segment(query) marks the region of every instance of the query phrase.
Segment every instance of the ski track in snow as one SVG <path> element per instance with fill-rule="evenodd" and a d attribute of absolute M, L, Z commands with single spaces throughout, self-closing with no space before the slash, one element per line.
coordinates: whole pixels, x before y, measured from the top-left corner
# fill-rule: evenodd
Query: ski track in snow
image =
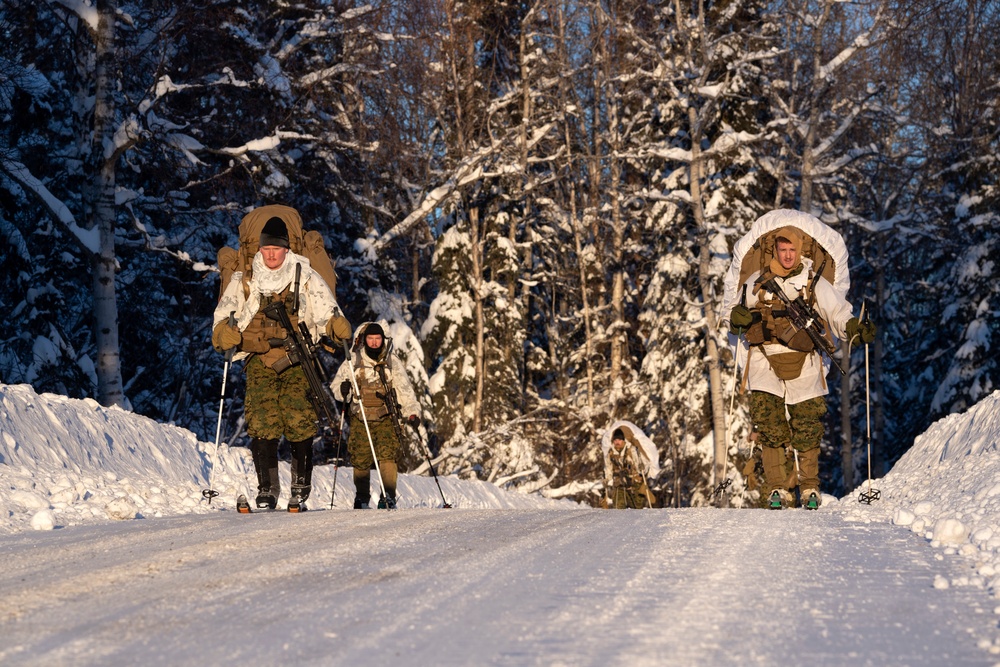
<path fill-rule="evenodd" d="M 612 512 L 597 510 L 446 510 L 261 512 L 246 516 L 227 511 L 1 537 L 0 664 L 9 665 L 461 665 L 989 665 L 990 655 L 976 647 L 976 636 L 990 636 L 995 624 L 989 595 L 977 588 L 935 589 L 935 574 L 958 566 L 938 560 L 920 537 L 892 525 L 851 523 L 826 508 L 817 512 L 694 509 Z"/>

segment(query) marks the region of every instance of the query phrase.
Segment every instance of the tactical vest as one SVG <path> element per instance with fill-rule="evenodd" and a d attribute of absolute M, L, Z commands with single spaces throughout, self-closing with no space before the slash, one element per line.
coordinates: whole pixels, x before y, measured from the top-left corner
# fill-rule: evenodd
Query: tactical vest
<path fill-rule="evenodd" d="M 264 315 L 264 308 L 277 301 L 283 301 L 292 326 L 297 329 L 299 320 L 297 312 L 293 310 L 295 298 L 294 292 L 290 287 L 278 294 L 262 295 L 257 313 L 243 332 L 243 341 L 241 350 L 260 355 L 265 365 L 281 372 L 292 365 L 288 359 L 284 346 L 290 333 L 276 321 Z"/>
<path fill-rule="evenodd" d="M 795 327 L 789 318 L 784 302 L 775 295 L 765 299 L 762 295 L 752 310 L 753 322 L 746 332 L 747 343 L 753 346 L 768 343 L 779 343 L 797 352 L 811 352 L 816 349 L 815 344 L 806 332 Z M 808 286 L 812 282 L 807 282 L 807 286 L 802 288 L 800 293 L 809 305 L 813 306 L 815 299 L 814 292 Z M 826 323 L 821 321 L 822 326 L 826 329 Z M 771 294 L 762 290 L 762 294 Z"/>
<path fill-rule="evenodd" d="M 639 472 L 634 456 L 631 452 L 634 448 L 632 444 L 627 444 L 620 453 L 612 446 L 609 452 L 609 459 L 611 463 L 613 484 L 614 488 L 632 488 L 641 485 L 643 480 L 642 476 Z"/>
<path fill-rule="evenodd" d="M 389 415 L 389 409 L 383 397 L 386 390 L 376 369 L 359 365 L 356 374 L 361 399 L 355 405 L 364 410 L 365 418 L 369 421 L 379 421 Z"/>

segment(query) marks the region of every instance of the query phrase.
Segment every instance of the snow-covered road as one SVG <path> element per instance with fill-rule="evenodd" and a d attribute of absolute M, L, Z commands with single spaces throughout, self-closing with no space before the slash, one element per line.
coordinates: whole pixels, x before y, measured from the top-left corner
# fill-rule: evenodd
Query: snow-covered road
<path fill-rule="evenodd" d="M 995 660 L 977 645 L 977 637 L 995 637 L 994 599 L 980 587 L 935 588 L 935 577 L 960 578 L 960 560 L 946 559 L 911 531 L 884 523 L 845 522 L 843 513 L 825 509 L 818 512 L 693 509 L 613 512 L 581 509 L 330 511 L 242 515 L 227 511 L 0 536 L 0 665 L 254 665 L 796 665 L 991 665 Z"/>

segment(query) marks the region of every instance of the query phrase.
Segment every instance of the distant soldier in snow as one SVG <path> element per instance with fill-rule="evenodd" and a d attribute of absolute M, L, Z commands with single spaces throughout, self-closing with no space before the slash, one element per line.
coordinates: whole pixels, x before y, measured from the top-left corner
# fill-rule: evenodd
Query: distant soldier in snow
<path fill-rule="evenodd" d="M 797 452 L 799 493 L 803 506 L 813 510 L 820 506 L 819 454 L 824 430 L 822 419 L 826 412 L 825 396 L 828 392 L 825 376 L 828 366 L 820 351 L 804 330 L 791 324 L 788 305 L 766 286 L 778 288 L 791 300 L 801 297 L 821 318 L 821 330 L 832 332 L 837 338 L 868 343 L 875 338 L 875 325 L 852 317 L 852 307 L 823 276 L 814 275 L 813 260 L 803 256 L 803 233 L 797 226 L 788 225 L 773 231 L 774 255 L 766 269 L 752 274 L 744 284 L 747 301 L 733 307 L 730 316 L 730 331 L 738 336 L 744 333 L 749 346 L 744 366 L 745 380 L 750 390 L 750 413 L 760 446 L 764 473 L 763 493 L 770 508 L 778 509 L 792 505 L 795 501 L 789 491 L 785 452 L 788 447 Z"/>
<path fill-rule="evenodd" d="M 392 353 L 391 340 L 386 338 L 384 330 L 378 322 L 369 322 L 359 327 L 351 355 L 360 397 L 355 396 L 350 376 L 351 365 L 346 360 L 339 368 L 331 384 L 334 399 L 350 403 L 348 450 L 350 455 L 356 491 L 354 509 L 368 509 L 370 505 L 370 470 L 375 464 L 371 449 L 377 453 L 378 467 L 386 494 L 379 499 L 378 508 L 395 508 L 398 466 L 397 461 L 402 445 L 397 435 L 388 401 L 390 392 L 395 392 L 399 407 L 408 424 L 415 429 L 420 425 L 420 407 L 402 362 Z M 362 411 L 369 427 L 366 432 Z"/>
<path fill-rule="evenodd" d="M 252 273 L 245 291 L 242 271 L 234 273 L 215 310 L 212 344 L 220 353 L 237 347 L 236 359 L 248 359 L 244 368 L 246 376 L 245 416 L 258 483 L 257 508 L 275 508 L 280 491 L 277 450 L 282 435 L 288 440 L 292 454 L 289 511 L 301 511 L 311 490 L 312 444 L 317 431 L 317 415 L 308 395 L 308 383 L 300 364 L 289 359 L 284 346 L 289 333 L 262 311 L 274 301 L 284 301 L 293 327 L 303 322 L 317 341 L 323 332 L 337 342 L 350 337 L 351 325 L 342 315 L 334 295 L 322 277 L 311 267 L 308 259 L 291 251 L 288 230 L 284 219 L 275 215 L 266 221 L 259 236 L 259 249 L 253 258 Z M 236 323 L 228 322 L 232 313 Z"/>
<path fill-rule="evenodd" d="M 616 422 L 610 436 L 610 444 L 603 443 L 605 476 L 605 501 L 609 509 L 639 509 L 652 506 L 652 496 L 648 488 L 647 479 L 654 467 L 652 461 L 658 459 L 655 447 L 635 425 L 628 422 Z M 655 467 L 658 473 L 658 462 Z"/>

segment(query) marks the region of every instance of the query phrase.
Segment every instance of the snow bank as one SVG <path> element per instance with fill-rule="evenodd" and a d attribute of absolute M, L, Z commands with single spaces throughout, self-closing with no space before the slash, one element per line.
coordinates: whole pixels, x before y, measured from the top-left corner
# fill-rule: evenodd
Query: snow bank
<path fill-rule="evenodd" d="M 837 507 L 848 519 L 861 521 L 886 520 L 922 536 L 947 554 L 959 554 L 969 559 L 974 574 L 954 583 L 987 586 L 996 598 L 1000 598 L 1000 453 L 996 450 L 1000 437 L 1000 390 L 987 397 L 964 413 L 950 415 L 938 421 L 916 439 L 911 448 L 884 478 L 872 481 L 872 488 L 881 491 L 881 498 L 869 506 L 858 502 L 859 492 L 867 490 L 867 480 L 851 494 L 842 499 Z"/>
<path fill-rule="evenodd" d="M 210 505 L 200 494 L 209 484 L 215 443 L 200 442 L 191 432 L 115 408 L 105 408 L 90 400 L 77 400 L 50 394 L 37 395 L 29 385 L 0 386 L 0 533 L 53 529 L 88 523 L 234 509 L 235 497 L 251 487 L 253 475 L 248 450 L 222 445 L 211 484 L 220 494 Z M 950 415 L 932 425 L 884 478 L 872 482 L 882 497 L 869 505 L 857 502 L 860 491 L 867 490 L 867 482 L 839 501 L 831 499 L 822 510 L 840 513 L 847 521 L 890 522 L 922 536 L 935 548 L 970 559 L 970 574 L 949 584 L 986 586 L 1000 599 L 1000 429 L 1000 392 L 996 392 L 963 414 Z M 571 503 L 505 491 L 493 484 L 441 476 L 440 481 L 444 498 L 458 509 L 577 507 Z M 400 507 L 441 507 L 441 494 L 431 477 L 402 474 L 399 483 Z M 319 466 L 314 471 L 312 507 L 329 507 L 335 472 L 331 466 Z M 350 467 L 337 471 L 334 509 L 350 509 L 355 494 Z M 288 463 L 280 464 L 284 493 L 289 487 Z"/>
<path fill-rule="evenodd" d="M 78 400 L 51 394 L 36 394 L 29 385 L 0 385 L 0 534 L 32 529 L 44 530 L 96 521 L 109 521 L 234 509 L 236 496 L 255 484 L 249 451 L 221 444 L 218 463 L 210 485 L 221 494 L 209 504 L 201 494 L 209 486 L 215 443 L 200 442 L 192 432 L 115 408 L 104 408 L 91 399 Z M 560 502 L 506 491 L 488 483 L 440 477 L 442 491 L 450 504 L 463 509 L 544 507 Z M 441 494 L 431 478 L 402 474 L 398 486 L 401 507 L 441 507 Z M 335 477 L 332 466 L 320 466 L 314 470 L 312 507 L 329 506 Z M 351 468 L 337 470 L 335 508 L 352 508 L 354 492 Z M 285 494 L 290 485 L 288 463 L 282 463 L 280 473 Z"/>

